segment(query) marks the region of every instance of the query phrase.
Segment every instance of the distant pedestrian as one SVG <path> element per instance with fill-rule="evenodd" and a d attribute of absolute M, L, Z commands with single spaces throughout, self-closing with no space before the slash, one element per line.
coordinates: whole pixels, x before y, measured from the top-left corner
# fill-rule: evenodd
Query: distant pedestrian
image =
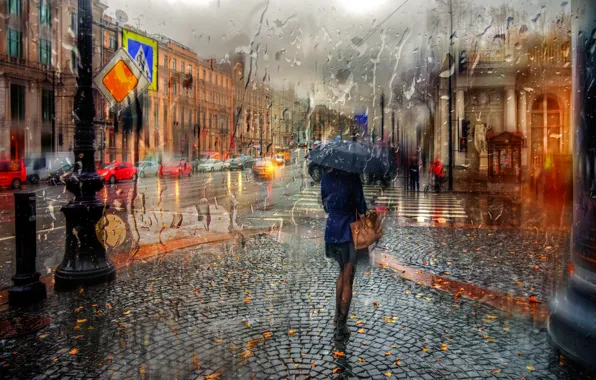
<path fill-rule="evenodd" d="M 442 163 L 439 159 L 436 159 L 433 164 L 429 170 L 429 172 L 433 174 L 435 191 L 440 192 L 441 186 L 441 185 L 444 181 L 445 176 Z"/>
<path fill-rule="evenodd" d="M 420 191 L 419 169 L 419 164 L 418 166 L 417 160 L 411 160 L 410 163 L 409 171 L 410 189 L 412 191 Z"/>
<path fill-rule="evenodd" d="M 336 327 L 335 336 L 336 340 L 341 341 L 349 337 L 350 331 L 346 324 L 352 297 L 352 288 L 357 260 L 357 252 L 354 246 L 350 226 L 356 219 L 356 213 L 365 214 L 367 210 L 361 179 L 359 175 L 335 169 L 330 169 L 322 175 L 321 185 L 321 195 L 324 208 L 328 215 L 325 232 L 325 242 L 326 256 L 337 260 L 340 267 L 340 272 L 336 284 L 336 309 L 334 323 Z"/>

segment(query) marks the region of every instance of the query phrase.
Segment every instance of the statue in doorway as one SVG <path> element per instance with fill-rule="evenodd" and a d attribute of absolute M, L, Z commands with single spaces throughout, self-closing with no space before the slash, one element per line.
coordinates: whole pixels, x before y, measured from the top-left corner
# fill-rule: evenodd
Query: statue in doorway
<path fill-rule="evenodd" d="M 478 123 L 475 125 L 474 136 L 474 145 L 479 154 L 487 154 L 487 138 L 486 140 L 487 130 L 486 125 L 482 123 Z"/>

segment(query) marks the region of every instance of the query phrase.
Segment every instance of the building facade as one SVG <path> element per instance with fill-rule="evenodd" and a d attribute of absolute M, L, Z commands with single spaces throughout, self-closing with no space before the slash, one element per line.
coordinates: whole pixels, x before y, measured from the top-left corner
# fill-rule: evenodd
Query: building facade
<path fill-rule="evenodd" d="M 5 158 L 14 159 L 45 154 L 52 152 L 67 152 L 73 149 L 74 127 L 73 102 L 76 87 L 76 75 L 78 68 L 78 59 L 76 50 L 77 16 L 77 1 L 41 0 L 37 2 L 22 0 L 1 0 L 0 9 L 7 10 L 6 17 L 0 18 L 0 98 L 0 154 Z M 104 33 L 99 22 L 93 26 L 94 71 L 101 66 L 104 58 L 113 54 L 114 49 L 108 49 L 116 43 L 109 38 L 106 44 L 101 37 Z M 93 18 L 100 21 L 107 6 L 99 1 L 93 1 Z M 104 115 L 101 96 L 95 94 L 97 114 L 100 118 Z"/>
<path fill-rule="evenodd" d="M 270 88 L 266 84 L 249 80 L 247 85 L 247 73 L 244 54 L 235 54 L 230 60 L 230 70 L 233 80 L 234 130 L 233 134 L 236 152 L 253 156 L 262 156 L 272 153 L 273 139 L 271 124 L 271 101 Z"/>
<path fill-rule="evenodd" d="M 572 132 L 570 127 L 571 63 L 570 47 L 572 38 L 567 32 L 566 26 L 570 25 L 570 20 L 564 17 L 540 36 L 535 35 L 529 36 L 523 26 L 511 30 L 503 41 L 483 49 L 474 44 L 456 46 L 456 73 L 452 78 L 453 100 L 451 113 L 448 106 L 448 78 L 441 78 L 437 102 L 438 106 L 434 126 L 434 154 L 447 164 L 449 158 L 449 113 L 452 115 L 454 167 L 467 167 L 486 177 L 490 165 L 497 165 L 496 155 L 500 155 L 500 168 L 523 173 L 524 177 L 531 178 L 555 161 L 563 166 L 570 165 L 572 148 Z M 486 151 L 491 138 L 508 131 L 513 136 L 518 136 L 523 142 L 519 158 L 515 151 Z M 494 161 L 488 162 L 488 156 L 494 157 Z"/>

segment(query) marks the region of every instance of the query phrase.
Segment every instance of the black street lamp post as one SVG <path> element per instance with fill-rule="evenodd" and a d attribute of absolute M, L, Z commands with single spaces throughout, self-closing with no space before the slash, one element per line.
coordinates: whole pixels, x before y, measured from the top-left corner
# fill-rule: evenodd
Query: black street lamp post
<path fill-rule="evenodd" d="M 55 273 L 55 290 L 68 290 L 83 286 L 107 282 L 115 278 L 115 268 L 108 258 L 105 248 L 98 238 L 96 227 L 103 215 L 106 206 L 96 196 L 96 192 L 103 188 L 103 179 L 97 174 L 95 166 L 95 149 L 94 144 L 95 136 L 93 122 L 95 111 L 92 89 L 92 48 L 92 0 L 78 0 L 78 35 L 77 46 L 80 57 L 80 66 L 77 79 L 77 89 L 74 101 L 75 125 L 75 138 L 74 142 L 75 168 L 72 175 L 66 182 L 67 189 L 76 197 L 61 209 L 66 218 L 66 238 L 64 258 Z"/>
<path fill-rule="evenodd" d="M 448 139 L 449 137 L 448 146 L 449 151 L 448 160 L 449 158 L 448 167 L 448 190 L 453 192 L 453 129 L 452 97 L 453 93 L 452 86 L 452 75 L 455 75 L 455 70 L 451 74 L 451 67 L 455 65 L 452 52 L 453 42 L 453 24 L 452 1 L 450 0 L 449 3 L 450 25 L 450 32 L 448 70 L 449 75 L 448 80 L 448 129 Z"/>

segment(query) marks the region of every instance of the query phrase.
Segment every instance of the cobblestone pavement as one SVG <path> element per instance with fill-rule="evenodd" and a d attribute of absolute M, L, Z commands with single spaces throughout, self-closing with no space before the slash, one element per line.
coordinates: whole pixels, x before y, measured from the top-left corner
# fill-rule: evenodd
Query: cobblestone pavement
<path fill-rule="evenodd" d="M 565 231 L 548 231 L 481 228 L 441 228 L 397 226 L 388 221 L 385 230 L 385 235 L 380 245 L 393 253 L 403 264 L 448 277 L 512 295 L 524 297 L 534 296 L 541 300 L 546 300 L 561 283 L 566 261 L 570 247 L 570 234 Z"/>
<path fill-rule="evenodd" d="M 320 238 L 296 235 L 287 244 L 279 243 L 266 236 L 226 244 L 180 250 L 160 259 L 130 267 L 119 272 L 117 283 L 53 296 L 42 304 L 28 309 L 3 311 L 0 320 L 21 315 L 49 315 L 54 319 L 48 328 L 24 337 L 0 341 L 0 378 L 79 378 L 83 377 L 191 379 L 312 378 L 325 379 L 346 376 L 363 378 L 468 379 L 490 378 L 533 379 L 576 379 L 585 376 L 560 363 L 560 358 L 549 347 L 545 330 L 534 327 L 526 319 L 506 317 L 497 310 L 400 278 L 399 273 L 375 265 L 373 256 L 368 264 L 360 265 L 355 283 L 353 304 L 349 321 L 352 336 L 346 346 L 336 347 L 333 342 L 334 285 L 338 270 L 335 263 L 325 259 Z"/>

